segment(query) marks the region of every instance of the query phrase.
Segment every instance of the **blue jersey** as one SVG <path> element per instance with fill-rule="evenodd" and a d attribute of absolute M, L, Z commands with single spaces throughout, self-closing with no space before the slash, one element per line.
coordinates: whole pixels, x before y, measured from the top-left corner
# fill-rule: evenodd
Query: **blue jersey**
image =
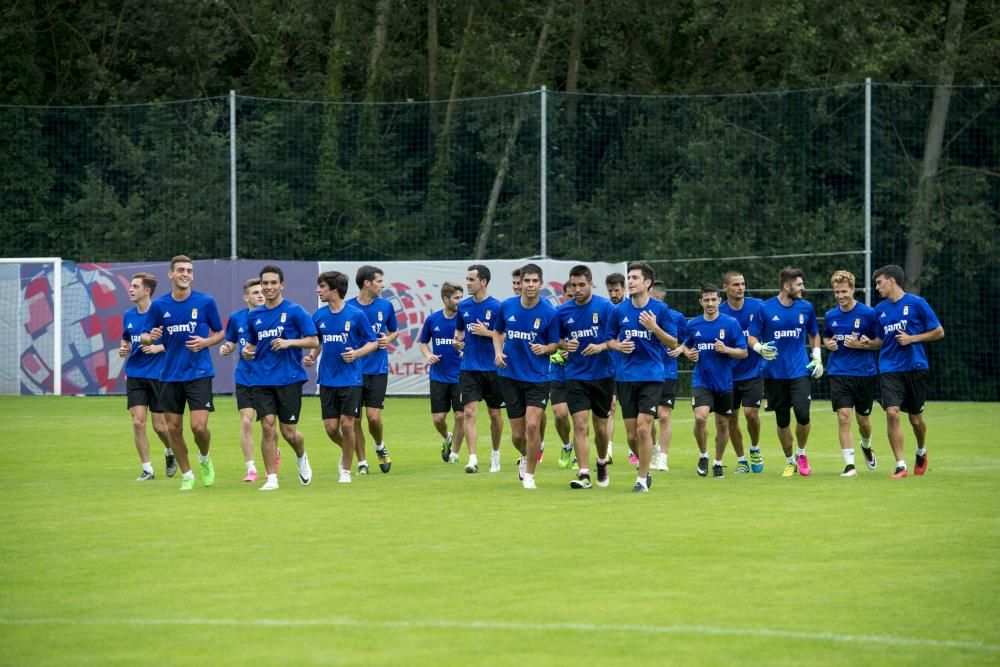
<path fill-rule="evenodd" d="M 731 307 L 727 300 L 723 300 L 718 308 L 720 313 L 735 318 L 739 323 L 749 344 L 749 337 L 753 336 L 759 340 L 761 338 L 762 324 L 761 311 L 763 307 L 763 300 L 745 296 L 743 306 L 738 310 Z M 748 349 L 748 356 L 744 359 L 734 360 L 733 377 L 734 381 L 740 381 L 754 379 L 760 376 L 762 359 L 753 349 Z"/>
<path fill-rule="evenodd" d="M 930 368 L 923 343 L 915 343 L 905 346 L 899 344 L 895 337 L 897 333 L 904 332 L 910 335 L 918 335 L 937 328 L 942 325 L 926 300 L 913 294 L 906 293 L 895 303 L 887 299 L 880 302 L 875 308 L 882 345 L 879 354 L 879 371 L 883 373 L 922 370 Z"/>
<path fill-rule="evenodd" d="M 678 377 L 678 358 L 669 355 L 669 349 L 663 345 L 664 380 L 674 379 L 675 381 Z M 677 329 L 676 337 L 679 342 L 685 340 L 687 333 L 687 320 L 683 314 L 670 308 L 669 313 Z"/>
<path fill-rule="evenodd" d="M 317 335 L 317 330 L 311 318 L 302 306 L 289 300 L 284 300 L 276 306 L 269 309 L 267 305 L 261 305 L 250 312 L 248 317 L 249 341 L 256 347 L 252 369 L 253 386 L 282 386 L 304 382 L 308 379 L 302 364 L 303 348 L 293 347 L 275 351 L 271 349 L 271 341 L 278 338 L 293 340 Z"/>
<path fill-rule="evenodd" d="M 505 334 L 502 350 L 506 357 L 506 368 L 500 370 L 500 374 L 504 377 L 525 382 L 540 383 L 549 381 L 549 355 L 535 355 L 530 348 L 531 344 L 547 345 L 559 342 L 559 322 L 554 308 L 545 301 L 540 301 L 531 308 L 525 308 L 521 302 L 521 297 L 516 296 L 504 301 L 500 307 L 496 330 Z"/>
<path fill-rule="evenodd" d="M 822 337 L 835 340 L 838 346 L 838 350 L 829 355 L 827 371 L 828 375 L 849 376 L 863 376 L 868 377 L 876 375 L 875 352 L 871 350 L 866 350 L 844 347 L 845 338 L 865 336 L 873 340 L 879 337 L 874 309 L 858 301 L 850 311 L 843 311 L 839 306 L 825 313 Z"/>
<path fill-rule="evenodd" d="M 425 321 L 420 332 L 419 341 L 429 345 L 433 353 L 441 357 L 438 362 L 429 366 L 429 375 L 431 380 L 438 382 L 453 384 L 459 382 L 459 375 L 461 360 L 461 356 L 453 345 L 456 326 L 457 314 L 450 318 L 445 315 L 443 309 L 432 313 Z"/>
<path fill-rule="evenodd" d="M 492 297 L 488 297 L 479 302 L 472 297 L 468 297 L 459 303 L 456 326 L 456 330 L 465 332 L 463 354 L 461 364 L 461 371 L 496 371 L 495 356 L 492 338 L 473 334 L 467 331 L 467 327 L 480 321 L 490 330 L 495 330 L 499 314 L 500 301 Z"/>
<path fill-rule="evenodd" d="M 381 335 L 395 333 L 398 329 L 398 324 L 393 305 L 388 300 L 381 298 L 376 298 L 368 305 L 361 304 L 356 297 L 348 300 L 347 304 L 361 310 L 369 322 L 376 339 Z M 388 348 L 378 349 L 361 359 L 364 375 L 385 375 L 389 373 L 388 362 Z"/>
<path fill-rule="evenodd" d="M 809 375 L 808 365 L 809 357 L 806 349 L 807 335 L 818 335 L 818 326 L 813 305 L 805 300 L 794 300 L 790 306 L 784 306 L 776 296 L 764 302 L 761 313 L 762 323 L 761 342 L 774 342 L 778 355 L 776 359 L 764 363 L 763 376 L 770 379 L 792 379 Z"/>
<path fill-rule="evenodd" d="M 662 351 L 663 343 L 640 323 L 640 313 L 647 311 L 653 314 L 659 327 L 667 333 L 676 337 L 677 330 L 669 311 L 669 307 L 664 303 L 651 299 L 640 309 L 634 306 L 631 297 L 618 304 L 613 311 L 609 324 L 609 337 L 620 341 L 631 340 L 636 346 L 631 354 L 621 354 L 616 374 L 616 380 L 620 382 L 662 382 L 664 377 L 663 355 Z"/>
<path fill-rule="evenodd" d="M 192 290 L 184 300 L 176 301 L 170 292 L 154 300 L 147 315 L 146 330 L 162 326 L 163 334 L 159 342 L 164 343 L 165 349 L 160 379 L 167 382 L 186 382 L 204 378 L 211 378 L 215 375 L 210 348 L 205 348 L 197 352 L 187 349 L 186 344 L 191 336 L 209 337 L 212 332 L 223 332 L 223 326 L 214 298 L 207 294 Z"/>
<path fill-rule="evenodd" d="M 131 345 L 130 351 L 125 363 L 125 376 L 133 378 L 159 379 L 164 355 L 163 353 L 153 354 L 146 354 L 142 352 L 140 338 L 145 326 L 148 310 L 144 313 L 139 313 L 138 309 L 134 307 L 124 313 L 122 339 L 130 341 Z"/>
<path fill-rule="evenodd" d="M 243 358 L 241 353 L 243 348 L 249 341 L 249 333 L 247 321 L 250 310 L 246 308 L 231 313 L 225 329 L 225 340 L 234 343 L 236 347 L 233 354 L 236 355 L 237 362 L 234 372 L 234 381 L 236 385 L 253 386 L 252 369 L 252 362 Z"/>
<path fill-rule="evenodd" d="M 688 325 L 687 335 L 683 344 L 690 349 L 698 349 L 699 358 L 694 368 L 691 387 L 701 387 L 714 392 L 724 392 L 733 390 L 733 371 L 736 359 L 726 354 L 716 352 L 714 348 L 717 339 L 729 347 L 747 349 L 747 339 L 737 320 L 727 315 L 719 314 L 715 320 L 707 321 L 703 315 L 693 318 Z"/>
<path fill-rule="evenodd" d="M 611 351 L 605 351 L 595 355 L 585 356 L 581 353 L 588 345 L 605 343 L 609 337 L 607 328 L 614 310 L 614 306 L 611 301 L 595 294 L 587 304 L 577 305 L 574 300 L 563 304 L 557 309 L 560 327 L 560 338 L 568 340 L 576 340 L 579 344 L 578 350 L 568 354 L 565 366 L 565 380 L 599 380 L 615 376 L 615 369 Z"/>
<path fill-rule="evenodd" d="M 326 387 L 339 387 L 362 386 L 364 373 L 362 366 L 363 357 L 348 363 L 340 356 L 349 348 L 358 350 L 366 344 L 377 339 L 364 313 L 358 309 L 346 304 L 339 312 L 333 313 L 328 306 L 323 306 L 314 313 L 313 320 L 320 338 L 321 348 L 317 384 Z"/>

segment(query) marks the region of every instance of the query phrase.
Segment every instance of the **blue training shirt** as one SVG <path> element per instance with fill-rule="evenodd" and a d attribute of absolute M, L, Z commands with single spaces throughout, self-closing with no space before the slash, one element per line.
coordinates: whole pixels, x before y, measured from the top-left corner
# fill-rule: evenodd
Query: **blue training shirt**
<path fill-rule="evenodd" d="M 352 306 L 345 304 L 341 310 L 335 313 L 325 304 L 313 314 L 313 320 L 319 335 L 321 346 L 317 384 L 326 387 L 341 387 L 362 386 L 364 373 L 362 366 L 363 357 L 348 363 L 340 355 L 349 348 L 356 350 L 377 339 L 363 312 Z"/>
<path fill-rule="evenodd" d="M 923 298 L 905 292 L 902 297 L 894 303 L 887 299 L 880 302 L 875 308 L 882 344 L 879 354 L 879 369 L 880 373 L 913 371 L 929 369 L 929 365 L 924 343 L 916 343 L 905 346 L 899 344 L 895 337 L 898 332 L 916 335 L 938 328 L 941 324 L 933 310 Z"/>
<path fill-rule="evenodd" d="M 823 337 L 837 341 L 838 350 L 829 354 L 827 371 L 828 375 L 847 376 L 861 376 L 868 377 L 876 375 L 875 354 L 874 350 L 865 350 L 845 347 L 844 342 L 846 338 L 865 336 L 873 340 L 879 337 L 874 308 L 857 301 L 850 311 L 844 311 L 838 306 L 827 312 L 824 318 Z"/>
<path fill-rule="evenodd" d="M 500 369 L 499 373 L 504 377 L 525 382 L 540 383 L 549 382 L 549 355 L 535 355 L 530 348 L 531 344 L 547 345 L 559 342 L 559 323 L 556 311 L 550 304 L 542 300 L 530 308 L 525 308 L 521 302 L 521 297 L 514 296 L 504 301 L 501 305 L 495 330 L 505 334 L 502 350 L 506 357 L 506 368 Z"/>
<path fill-rule="evenodd" d="M 461 371 L 497 371 L 492 338 L 473 334 L 466 330 L 468 326 L 480 321 L 490 330 L 495 330 L 499 315 L 500 301 L 493 297 L 488 297 L 479 302 L 472 297 L 468 297 L 459 303 L 456 327 L 456 331 L 465 331 L 464 344 L 464 352 L 462 356 Z"/>
<path fill-rule="evenodd" d="M 634 351 L 629 354 L 621 353 L 615 379 L 620 382 L 662 382 L 664 377 L 663 352 L 663 343 L 640 323 L 640 313 L 647 311 L 653 314 L 659 327 L 667 333 L 676 337 L 677 329 L 670 314 L 668 305 L 650 298 L 642 308 L 637 308 L 633 303 L 630 297 L 617 305 L 612 314 L 609 324 L 609 337 L 621 341 L 631 339 L 635 345 Z"/>
<path fill-rule="evenodd" d="M 224 330 L 214 297 L 192 289 L 186 299 L 177 302 L 170 292 L 154 300 L 147 315 L 145 332 L 157 327 L 163 327 L 163 334 L 159 342 L 165 345 L 164 359 L 160 379 L 167 382 L 186 382 L 204 378 L 211 378 L 215 375 L 210 348 L 205 348 L 196 352 L 190 350 L 185 346 L 192 335 L 207 337 L 214 331 L 219 332 Z"/>
<path fill-rule="evenodd" d="M 739 323 L 749 344 L 749 337 L 753 336 L 759 340 L 761 336 L 762 326 L 762 318 L 761 313 L 764 302 L 759 299 L 745 296 L 743 306 L 738 310 L 734 309 L 725 298 L 719 306 L 719 313 L 735 318 Z M 734 360 L 733 376 L 734 382 L 755 379 L 761 375 L 762 357 L 752 349 L 748 349 L 748 356 L 744 359 Z"/>
<path fill-rule="evenodd" d="M 678 379 L 678 358 L 669 356 L 669 349 L 663 345 L 664 380 Z M 688 322 L 685 316 L 676 310 L 670 309 L 669 313 L 677 329 L 676 336 L 679 342 L 685 340 L 687 333 Z"/>
<path fill-rule="evenodd" d="M 164 358 L 164 353 L 152 354 L 146 354 L 141 350 L 140 334 L 145 331 L 145 324 L 149 311 L 139 314 L 138 309 L 134 307 L 124 313 L 122 340 L 130 340 L 131 348 L 124 365 L 125 375 L 132 378 L 159 379 Z"/>
<path fill-rule="evenodd" d="M 369 305 L 362 305 L 355 296 L 346 303 L 362 311 L 369 322 L 376 339 L 382 334 L 390 334 L 398 331 L 398 323 L 393 305 L 387 300 L 382 298 L 375 298 Z M 361 359 L 364 375 L 388 375 L 388 348 L 378 349 Z"/>
<path fill-rule="evenodd" d="M 283 386 L 307 381 L 307 375 L 302 365 L 302 359 L 305 353 L 302 348 L 292 347 L 276 351 L 271 349 L 271 341 L 276 338 L 297 339 L 318 335 L 312 319 L 302 306 L 289 300 L 284 300 L 272 309 L 265 304 L 250 311 L 248 318 L 249 340 L 256 347 L 252 372 L 253 386 Z"/>
<path fill-rule="evenodd" d="M 453 344 L 457 321 L 457 314 L 449 319 L 442 309 L 432 313 L 425 321 L 420 332 L 419 341 L 429 345 L 433 353 L 441 357 L 438 362 L 429 366 L 429 378 L 434 381 L 451 384 L 459 382 L 459 375 L 461 360 L 461 356 Z"/>
<path fill-rule="evenodd" d="M 704 315 L 693 318 L 688 324 L 687 333 L 684 343 L 689 349 L 697 349 L 700 357 L 694 367 L 691 387 L 701 387 L 714 392 L 724 392 L 733 390 L 733 371 L 737 360 L 726 354 L 716 352 L 714 348 L 715 341 L 719 340 L 729 347 L 747 349 L 747 339 L 737 320 L 727 315 L 720 314 L 713 320 L 706 320 Z"/>
<path fill-rule="evenodd" d="M 589 381 L 605 379 L 614 376 L 615 371 L 612 351 L 605 351 L 595 355 L 584 356 L 581 351 L 591 344 L 601 344 L 610 339 L 607 328 L 614 310 L 614 304 L 607 298 L 595 294 L 587 304 L 577 305 L 575 301 L 570 301 L 561 305 L 557 310 L 560 329 L 560 338 L 568 340 L 576 340 L 580 343 L 578 350 L 568 354 L 564 368 L 564 380 L 582 380 Z"/>
<path fill-rule="evenodd" d="M 818 335 L 818 326 L 814 307 L 810 302 L 800 299 L 785 307 L 776 296 L 764 302 L 762 310 L 762 328 L 761 343 L 774 342 L 779 355 L 776 359 L 764 363 L 763 372 L 764 377 L 770 379 L 792 379 L 809 375 L 809 371 L 806 367 L 809 362 L 809 356 L 806 349 L 807 335 Z"/>
<path fill-rule="evenodd" d="M 225 341 L 234 343 L 236 347 L 233 353 L 237 360 L 234 372 L 234 384 L 244 386 L 253 386 L 252 369 L 252 362 L 243 358 L 241 353 L 243 348 L 249 342 L 248 317 L 250 311 L 245 308 L 234 312 L 230 315 L 225 330 Z"/>

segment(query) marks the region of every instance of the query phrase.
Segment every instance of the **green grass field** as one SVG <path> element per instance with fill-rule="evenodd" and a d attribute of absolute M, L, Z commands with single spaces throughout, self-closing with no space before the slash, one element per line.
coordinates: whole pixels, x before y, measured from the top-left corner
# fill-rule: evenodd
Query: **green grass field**
<path fill-rule="evenodd" d="M 394 468 L 338 485 L 335 448 L 322 431 L 317 398 L 305 399 L 303 429 L 315 476 L 311 487 L 299 486 L 290 457 L 278 492 L 265 494 L 244 483 L 233 399 L 221 396 L 211 421 L 216 485 L 182 495 L 155 455 L 157 480 L 141 485 L 124 398 L 2 398 L 0 404 L 7 425 L 0 453 L 0 501 L 5 507 L 0 543 L 0 663 L 29 665 L 242 664 L 448 665 L 713 664 L 998 664 L 1000 656 L 999 404 L 930 404 L 930 468 L 926 476 L 893 481 L 882 412 L 875 413 L 879 470 L 844 480 L 833 415 L 825 402 L 814 405 L 810 478 L 782 479 L 772 416 L 765 416 L 763 475 L 697 478 L 690 411 L 678 409 L 669 473 L 657 473 L 651 493 L 635 496 L 620 423 L 610 488 L 570 491 L 571 473 L 559 469 L 552 422 L 536 492 L 523 491 L 516 479 L 513 450 L 505 431 L 502 473 L 470 475 L 441 462 L 425 399 L 391 399 L 384 417 Z M 488 431 L 481 415 L 480 448 L 488 465 Z"/>

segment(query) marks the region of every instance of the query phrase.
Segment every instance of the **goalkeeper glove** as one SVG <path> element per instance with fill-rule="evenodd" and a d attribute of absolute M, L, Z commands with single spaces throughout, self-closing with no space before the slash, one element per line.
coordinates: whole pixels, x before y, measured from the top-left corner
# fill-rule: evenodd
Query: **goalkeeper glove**
<path fill-rule="evenodd" d="M 558 350 L 550 356 L 550 362 L 559 365 L 564 365 L 566 362 L 566 358 L 562 350 Z"/>
<path fill-rule="evenodd" d="M 821 360 L 821 355 L 820 348 L 816 347 L 812 349 L 812 356 L 813 360 L 808 364 L 806 368 L 811 371 L 812 377 L 816 379 L 821 378 L 824 372 L 824 367 Z"/>
<path fill-rule="evenodd" d="M 773 342 L 769 342 L 762 344 L 758 342 L 754 346 L 754 351 L 767 361 L 771 361 L 778 357 L 778 353 Z"/>

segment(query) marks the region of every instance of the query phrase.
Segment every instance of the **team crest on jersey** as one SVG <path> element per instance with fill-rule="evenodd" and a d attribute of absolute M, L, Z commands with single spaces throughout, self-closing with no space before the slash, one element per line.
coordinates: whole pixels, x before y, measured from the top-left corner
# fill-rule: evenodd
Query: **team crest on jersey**
<path fill-rule="evenodd" d="M 799 321 L 800 325 L 803 324 L 804 324 L 804 314 L 800 313 L 799 316 Z"/>
<path fill-rule="evenodd" d="M 903 307 L 903 314 L 904 316 L 908 315 L 908 305 Z"/>
<path fill-rule="evenodd" d="M 491 310 L 487 310 L 485 313 L 485 318 L 487 321 L 491 319 Z"/>
<path fill-rule="evenodd" d="M 197 319 L 198 315 L 198 309 L 196 308 L 192 308 L 191 315 L 191 319 Z"/>
<path fill-rule="evenodd" d="M 286 321 L 287 313 L 282 312 L 284 313 L 281 314 L 280 321 L 281 323 L 285 323 Z"/>
<path fill-rule="evenodd" d="M 725 338 L 725 331 L 724 329 L 720 329 L 719 332 L 719 340 L 724 340 Z"/>
<path fill-rule="evenodd" d="M 861 324 L 861 322 L 860 318 L 856 318 L 854 322 L 854 328 L 860 328 Z"/>
<path fill-rule="evenodd" d="M 380 323 L 381 322 L 383 321 L 383 312 L 378 310 L 377 317 Z"/>
<path fill-rule="evenodd" d="M 540 318 L 535 318 L 533 326 L 534 329 L 538 329 L 540 325 Z"/>
<path fill-rule="evenodd" d="M 351 327 L 351 323 L 350 321 L 346 321 L 345 324 L 345 332 L 349 332 Z"/>
<path fill-rule="evenodd" d="M 599 316 L 597 312 L 594 312 L 592 316 L 592 320 L 593 324 L 598 324 L 599 322 Z"/>

